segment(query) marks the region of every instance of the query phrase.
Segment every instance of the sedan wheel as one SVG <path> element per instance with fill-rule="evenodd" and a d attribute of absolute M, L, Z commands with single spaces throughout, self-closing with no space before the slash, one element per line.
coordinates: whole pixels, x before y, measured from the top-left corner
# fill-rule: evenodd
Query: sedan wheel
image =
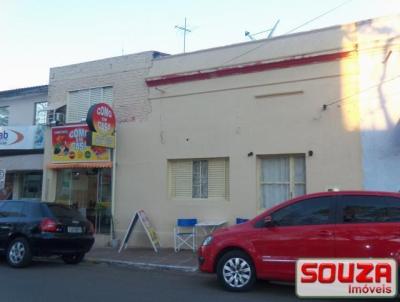
<path fill-rule="evenodd" d="M 232 258 L 226 262 L 223 268 L 223 276 L 225 281 L 232 287 L 238 287 L 236 288 L 243 287 L 249 280 L 251 275 L 251 271 L 250 266 L 244 259 L 240 258 Z"/>
<path fill-rule="evenodd" d="M 238 251 L 231 251 L 226 254 L 222 257 L 218 263 L 217 271 L 217 275 L 219 280 L 226 289 L 233 291 L 244 291 L 250 289 L 255 281 L 255 272 L 254 267 L 250 258 L 244 252 Z"/>
<path fill-rule="evenodd" d="M 28 241 L 24 238 L 17 238 L 12 241 L 8 247 L 6 256 L 8 264 L 13 267 L 20 268 L 18 267 L 23 267 L 29 265 L 32 260 L 32 257 Z"/>

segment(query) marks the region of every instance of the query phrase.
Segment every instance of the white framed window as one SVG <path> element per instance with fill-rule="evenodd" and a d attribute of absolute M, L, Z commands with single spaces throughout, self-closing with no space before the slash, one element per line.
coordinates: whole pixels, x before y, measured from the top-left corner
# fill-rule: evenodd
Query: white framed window
<path fill-rule="evenodd" d="M 168 188 L 170 198 L 175 199 L 198 199 L 202 200 L 213 199 L 229 199 L 229 158 L 209 158 L 207 159 L 186 159 L 168 160 L 168 173 L 169 177 Z"/>
<path fill-rule="evenodd" d="M 111 86 L 102 87 L 80 90 L 74 91 L 70 91 L 68 96 L 67 111 L 67 123 L 76 123 L 81 122 L 86 120 L 87 113 L 90 107 L 95 104 L 100 103 L 106 103 L 111 106 L 113 101 L 113 90 Z"/>
<path fill-rule="evenodd" d="M 260 186 L 261 208 L 269 208 L 281 202 L 297 196 L 304 195 L 306 192 L 306 186 L 305 155 L 282 155 L 280 156 L 263 156 L 259 158 L 260 162 Z"/>
<path fill-rule="evenodd" d="M 0 126 L 8 126 L 9 120 L 9 106 L 4 106 L 0 107 Z"/>
<path fill-rule="evenodd" d="M 47 115 L 47 111 L 46 110 L 48 106 L 48 102 L 46 101 L 42 101 L 44 102 L 36 102 L 35 104 L 34 115 L 35 113 L 34 120 L 34 124 L 37 125 L 42 125 L 46 124 Z"/>

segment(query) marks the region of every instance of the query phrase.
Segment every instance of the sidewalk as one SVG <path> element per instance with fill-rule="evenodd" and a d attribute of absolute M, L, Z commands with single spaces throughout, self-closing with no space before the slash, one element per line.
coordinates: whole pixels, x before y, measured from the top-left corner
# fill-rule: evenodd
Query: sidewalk
<path fill-rule="evenodd" d="M 176 252 L 172 249 L 160 249 L 157 254 L 153 249 L 147 248 L 129 248 L 124 250 L 119 253 L 116 249 L 104 247 L 106 248 L 93 248 L 85 257 L 86 261 L 107 263 L 111 264 L 132 266 L 140 268 L 153 269 L 165 269 L 189 272 L 196 272 L 198 267 L 197 260 L 197 254 L 190 250 L 183 250 Z"/>

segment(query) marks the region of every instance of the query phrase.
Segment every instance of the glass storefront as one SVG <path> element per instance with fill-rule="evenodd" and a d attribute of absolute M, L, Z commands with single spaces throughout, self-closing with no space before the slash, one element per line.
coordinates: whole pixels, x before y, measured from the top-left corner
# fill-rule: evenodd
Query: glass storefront
<path fill-rule="evenodd" d="M 0 190 L 0 200 L 20 199 L 21 200 L 40 200 L 42 193 L 42 181 L 43 173 L 40 171 L 27 171 L 9 172 L 9 170 L 6 174 L 4 189 Z"/>
<path fill-rule="evenodd" d="M 23 199 L 37 199 L 37 200 L 41 199 L 42 189 L 42 172 L 28 172 L 30 173 L 25 173 L 21 175 L 22 181 L 22 185 L 20 189 L 20 198 Z"/>
<path fill-rule="evenodd" d="M 57 171 L 57 178 L 56 201 L 62 203 L 75 207 L 89 220 L 94 224 L 97 233 L 110 233 L 111 221 L 111 169 L 107 168 L 95 168 L 91 169 L 62 169 Z"/>
<path fill-rule="evenodd" d="M 5 184 L 4 182 L 4 187 L 1 191 L 0 189 L 0 200 L 9 200 L 13 199 L 13 193 L 14 187 L 13 189 L 14 181 L 14 174 L 6 173 Z"/>

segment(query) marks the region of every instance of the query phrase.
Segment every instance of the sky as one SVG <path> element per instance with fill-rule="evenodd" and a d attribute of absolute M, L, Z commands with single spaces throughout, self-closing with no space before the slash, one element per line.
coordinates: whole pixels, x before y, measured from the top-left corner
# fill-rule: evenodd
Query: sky
<path fill-rule="evenodd" d="M 274 36 L 282 35 L 336 7 L 340 7 L 300 28 L 294 32 L 304 31 L 392 14 L 400 14 L 400 0 L 236 0 L 154 0 L 148 1 L 136 0 L 0 0 L 0 91 L 5 90 L 47 84 L 50 68 L 109 57 L 151 50 L 172 54 L 182 53 L 183 49 L 183 33 L 174 27 L 178 25 L 183 26 L 186 16 L 188 27 L 191 31 L 187 37 L 186 52 L 249 41 L 244 32 L 256 33 L 269 29 L 279 20 Z M 257 39 L 266 37 L 260 34 L 253 37 Z"/>

